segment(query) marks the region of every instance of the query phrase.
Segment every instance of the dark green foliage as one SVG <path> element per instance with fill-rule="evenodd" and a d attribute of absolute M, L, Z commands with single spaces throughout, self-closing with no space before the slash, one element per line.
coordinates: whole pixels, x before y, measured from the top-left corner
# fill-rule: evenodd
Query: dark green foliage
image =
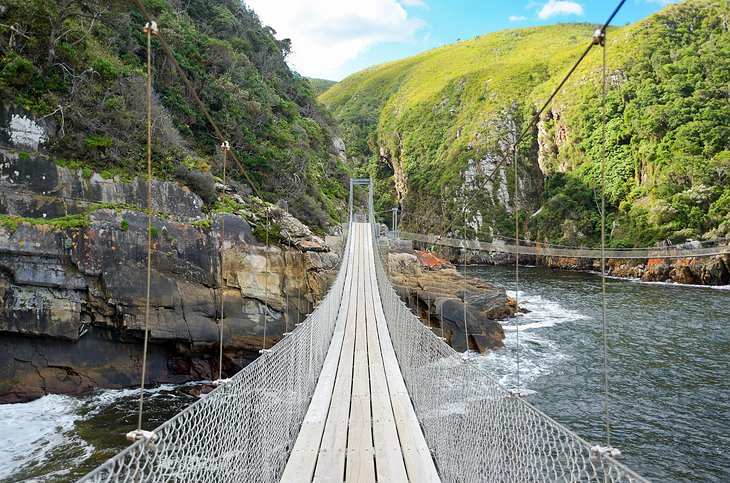
<path fill-rule="evenodd" d="M 253 227 L 253 234 L 257 241 L 271 245 L 279 244 L 285 242 L 281 234 L 281 227 L 275 223 L 270 223 L 267 225 L 265 221 L 261 220 Z"/>
<path fill-rule="evenodd" d="M 283 198 L 295 201 L 299 191 L 305 189 L 316 211 L 344 212 L 344 201 L 335 197 L 344 191 L 331 185 L 341 183 L 341 177 L 330 175 L 343 169 L 341 161 L 329 151 L 332 144 L 331 121 L 316 101 L 311 83 L 289 69 L 284 59 L 291 49 L 289 40 L 276 40 L 273 30 L 263 27 L 255 14 L 238 0 L 186 1 L 149 0 L 144 2 L 197 92 L 266 199 L 273 201 Z M 55 0 L 8 0 L 2 24 L 15 25 L 24 35 L 14 35 L 12 42 L 0 41 L 0 94 L 43 116 L 53 112 L 59 125 L 63 114 L 64 131 L 49 141 L 46 148 L 59 157 L 74 159 L 96 171 L 130 176 L 146 173 L 146 40 L 141 31 L 144 20 L 132 2 L 89 0 L 70 2 Z M 216 197 L 209 176 L 221 174 L 220 143 L 161 48 L 158 39 L 153 39 L 153 175 L 168 179 L 180 177 L 209 203 Z M 227 173 L 233 181 L 245 182 L 244 176 L 231 161 Z M 329 223 L 330 216 L 316 217 L 322 228 Z M 179 174 L 175 168 L 186 163 L 189 173 Z M 188 158 L 208 161 L 188 164 Z"/>

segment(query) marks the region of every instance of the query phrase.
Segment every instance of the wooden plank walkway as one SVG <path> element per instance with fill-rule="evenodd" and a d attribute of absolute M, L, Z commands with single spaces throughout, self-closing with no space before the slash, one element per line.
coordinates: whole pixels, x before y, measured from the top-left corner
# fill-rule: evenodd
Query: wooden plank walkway
<path fill-rule="evenodd" d="M 440 481 L 407 392 L 392 346 L 376 282 L 370 224 L 354 223 L 349 247 L 350 260 L 346 275 L 344 293 L 332 341 L 310 406 L 282 477 L 284 482 L 375 482 L 435 482 Z"/>

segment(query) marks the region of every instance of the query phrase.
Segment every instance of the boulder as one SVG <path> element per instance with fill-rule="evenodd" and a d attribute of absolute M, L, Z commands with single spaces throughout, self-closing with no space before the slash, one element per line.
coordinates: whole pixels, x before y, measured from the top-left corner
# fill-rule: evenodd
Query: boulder
<path fill-rule="evenodd" d="M 417 314 L 425 324 L 429 324 L 438 334 L 443 326 L 445 339 L 458 351 L 467 350 L 467 340 L 465 330 L 469 333 L 468 349 L 482 352 L 503 347 L 504 331 L 497 320 L 514 315 L 515 310 L 514 301 L 508 298 L 503 289 L 482 281 L 470 278 L 464 279 L 451 263 L 433 254 L 417 250 L 403 249 L 388 252 L 389 276 L 396 292 Z"/>

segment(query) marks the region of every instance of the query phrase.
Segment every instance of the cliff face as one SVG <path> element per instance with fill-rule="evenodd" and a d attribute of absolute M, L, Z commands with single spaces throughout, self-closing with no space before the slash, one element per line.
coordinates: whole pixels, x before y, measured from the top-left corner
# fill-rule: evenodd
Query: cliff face
<path fill-rule="evenodd" d="M 142 339 L 145 321 L 147 215 L 134 206 L 146 203 L 146 183 L 139 179 L 129 182 L 102 179 L 97 173 L 85 178 L 81 172 L 58 166 L 37 153 L 25 154 L 7 150 L 0 152 L 2 165 L 0 210 L 7 214 L 0 230 L 0 297 L 4 300 L 0 315 L 0 402 L 15 402 L 35 398 L 50 392 L 76 393 L 99 387 L 122 387 L 139 384 Z M 295 247 L 262 244 L 253 235 L 252 224 L 236 214 L 204 215 L 200 197 L 171 183 L 155 181 L 153 185 L 153 234 L 151 283 L 149 384 L 216 378 L 220 302 L 223 298 L 224 373 L 231 374 L 257 356 L 260 348 L 272 345 L 306 315 L 330 285 L 337 268 L 338 256 L 321 245 L 305 228 L 279 210 L 271 211 Z M 224 251 L 220 254 L 222 217 L 226 217 Z"/>

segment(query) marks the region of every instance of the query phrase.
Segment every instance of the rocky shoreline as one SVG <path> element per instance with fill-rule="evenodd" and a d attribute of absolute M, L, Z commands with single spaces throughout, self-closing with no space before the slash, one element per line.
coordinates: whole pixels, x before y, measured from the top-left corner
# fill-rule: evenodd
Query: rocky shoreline
<path fill-rule="evenodd" d="M 467 350 L 467 331 L 468 333 L 468 349 L 480 352 L 503 348 L 504 330 L 498 321 L 513 316 L 516 310 L 515 301 L 507 296 L 505 290 L 483 281 L 468 277 L 465 280 L 452 264 L 433 253 L 404 248 L 389 251 L 387 258 L 388 275 L 396 291 L 401 298 L 422 321 L 457 351 L 462 352 Z"/>

